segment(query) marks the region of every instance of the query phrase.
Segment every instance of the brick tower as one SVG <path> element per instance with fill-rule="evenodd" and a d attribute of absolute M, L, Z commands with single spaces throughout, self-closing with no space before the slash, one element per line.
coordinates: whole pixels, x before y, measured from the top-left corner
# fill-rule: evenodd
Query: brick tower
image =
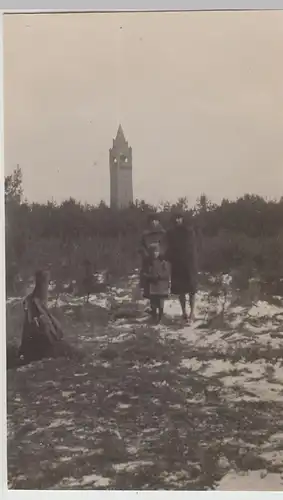
<path fill-rule="evenodd" d="M 116 137 L 113 141 L 113 145 L 109 152 L 110 178 L 110 204 L 111 208 L 124 208 L 129 206 L 133 201 L 133 190 L 132 167 L 132 150 L 125 138 L 123 130 L 121 125 L 119 125 Z"/>

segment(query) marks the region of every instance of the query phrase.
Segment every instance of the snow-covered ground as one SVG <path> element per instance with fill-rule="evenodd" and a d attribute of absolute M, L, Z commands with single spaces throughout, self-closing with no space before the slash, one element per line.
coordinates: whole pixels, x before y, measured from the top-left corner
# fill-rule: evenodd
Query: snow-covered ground
<path fill-rule="evenodd" d="M 222 491 L 283 491 L 283 475 L 278 474 L 274 473 L 268 473 L 264 470 L 251 471 L 243 472 L 236 472 L 232 470 L 223 477 L 216 489 Z"/>
<path fill-rule="evenodd" d="M 263 348 L 275 349 L 282 346 L 283 334 L 283 300 L 281 306 L 275 305 L 266 301 L 259 300 L 250 307 L 227 305 L 224 315 L 226 327 L 203 330 L 196 328 L 213 311 L 216 315 L 223 310 L 224 300 L 221 296 L 211 304 L 207 292 L 200 291 L 197 296 L 196 307 L 196 324 L 182 327 L 175 331 L 165 326 L 158 326 L 162 338 L 177 338 L 196 347 L 211 349 L 211 359 L 205 362 L 199 362 L 196 358 L 182 359 L 182 365 L 188 369 L 201 373 L 209 382 L 212 377 L 221 375 L 221 381 L 223 385 L 223 393 L 229 401 L 270 401 L 283 402 L 283 359 L 275 360 L 258 359 L 252 362 L 242 361 L 231 362 L 231 360 L 213 359 L 213 352 L 236 350 L 240 347 L 247 347 L 257 344 L 261 344 Z M 274 491 L 278 490 L 283 491 L 283 474 L 269 474 L 265 471 L 235 471 L 231 470 L 223 477 L 218 486 L 218 490 Z M 262 455 L 272 464 L 278 463 L 283 465 L 283 441 L 282 434 L 275 434 L 262 447 Z M 134 285 L 130 294 L 120 289 L 117 295 L 113 289 L 113 302 L 127 303 L 134 299 L 142 307 L 146 303 L 140 298 L 138 289 Z M 180 314 L 180 306 L 177 298 L 172 297 L 166 302 L 165 313 L 168 318 L 178 321 Z M 240 388 L 249 395 L 236 395 L 234 390 Z M 101 300 L 96 297 L 91 297 L 92 303 L 101 304 Z M 274 451 L 275 446 L 281 446 L 281 450 Z M 226 277 L 227 286 L 232 282 Z M 272 451 L 263 451 L 271 447 Z"/>
<path fill-rule="evenodd" d="M 224 293 L 212 298 L 210 292 L 201 290 L 197 295 L 196 306 L 196 322 L 191 325 L 182 324 L 180 316 L 180 306 L 176 296 L 166 300 L 164 324 L 154 327 L 163 341 L 178 341 L 184 344 L 184 355 L 179 365 L 185 372 L 198 374 L 207 381 L 207 389 L 216 377 L 219 383 L 222 401 L 232 404 L 243 402 L 283 402 L 283 364 L 281 347 L 283 338 L 283 301 L 276 296 L 276 305 L 270 302 L 260 300 L 248 305 L 233 305 L 230 290 L 231 281 L 227 275 L 224 280 L 225 288 Z M 118 344 L 133 335 L 133 324 L 127 312 L 133 309 L 138 312 L 134 329 L 144 326 L 145 318 L 142 313 L 146 305 L 140 293 L 137 275 L 133 274 L 129 279 L 127 287 L 112 287 L 105 293 L 90 294 L 89 303 L 111 312 L 125 309 L 125 316 L 111 322 L 112 335 L 111 340 L 112 345 Z M 232 465 L 216 486 L 218 490 L 273 491 L 278 490 L 283 491 L 283 477 L 278 473 L 268 473 L 264 470 L 233 470 Z M 257 453 L 272 465 L 283 464 L 283 435 L 275 429 L 267 440 L 258 446 Z M 64 293 L 58 297 L 50 299 L 49 306 L 58 308 L 69 305 L 70 311 L 75 307 L 84 305 L 84 298 Z M 109 483 L 109 478 L 94 474 L 90 476 L 83 476 L 79 482 L 74 480 L 74 488 L 90 484 L 107 488 Z M 138 468 L 141 464 L 133 461 L 129 464 L 125 463 L 116 464 L 117 469 Z M 87 334 L 82 333 L 78 336 L 83 343 L 94 340 Z M 263 354 L 247 360 L 247 354 L 256 349 Z M 198 397 L 191 398 L 188 390 L 187 402 L 199 404 L 202 400 Z M 11 298 L 6 302 L 12 306 L 19 302 L 20 298 Z M 96 341 L 108 343 L 107 335 L 102 335 Z M 124 412 L 127 408 L 128 404 L 121 403 L 117 408 Z M 152 363 L 155 368 L 162 367 L 161 363 Z M 64 487 L 64 481 L 57 487 Z M 178 473 L 174 480 L 178 483 Z M 68 306 L 64 311 L 68 314 Z M 201 357 L 198 353 L 206 354 Z M 244 357 L 239 356 L 242 351 Z"/>

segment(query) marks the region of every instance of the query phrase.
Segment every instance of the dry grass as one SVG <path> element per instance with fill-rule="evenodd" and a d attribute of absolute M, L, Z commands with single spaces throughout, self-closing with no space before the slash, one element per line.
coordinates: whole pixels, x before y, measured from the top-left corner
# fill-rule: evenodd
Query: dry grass
<path fill-rule="evenodd" d="M 252 352 L 248 349 L 221 353 L 215 349 L 191 348 L 178 337 L 174 340 L 161 337 L 159 331 L 145 324 L 136 324 L 133 318 L 128 318 L 128 325 L 117 328 L 105 309 L 90 305 L 60 308 L 57 312 L 63 322 L 69 341 L 84 348 L 86 356 L 81 364 L 64 360 L 45 360 L 8 373 L 8 471 L 9 487 L 15 489 L 178 489 L 199 490 L 212 488 L 232 465 L 243 470 L 265 468 L 271 471 L 281 471 L 283 466 L 272 466 L 261 457 L 257 449 L 274 431 L 283 431 L 282 404 L 258 402 L 227 402 L 223 392 L 222 373 L 210 378 L 209 382 L 202 374 L 182 367 L 182 359 L 191 357 L 203 362 L 217 357 L 231 361 L 282 357 L 282 348 L 272 353 L 256 344 Z M 8 341 L 18 342 L 20 333 L 21 313 L 18 305 L 7 311 Z M 178 330 L 178 324 L 166 327 Z M 244 391 L 239 387 L 238 392 L 243 395 Z"/>

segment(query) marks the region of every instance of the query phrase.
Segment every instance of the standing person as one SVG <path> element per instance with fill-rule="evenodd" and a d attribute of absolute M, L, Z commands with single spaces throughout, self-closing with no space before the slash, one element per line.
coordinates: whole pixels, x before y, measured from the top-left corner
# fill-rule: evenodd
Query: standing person
<path fill-rule="evenodd" d="M 175 212 L 172 218 L 173 226 L 167 232 L 167 258 L 171 265 L 171 294 L 179 296 L 183 319 L 193 321 L 195 312 L 195 297 L 197 289 L 197 255 L 194 229 L 190 223 L 185 223 L 183 212 Z M 189 318 L 186 310 L 186 295 L 189 294 L 190 310 Z"/>
<path fill-rule="evenodd" d="M 160 252 L 161 254 L 165 252 L 165 245 L 166 233 L 160 223 L 158 215 L 155 213 L 148 215 L 147 226 L 142 235 L 140 248 L 141 262 L 140 286 L 143 291 L 143 297 L 149 299 L 149 281 L 146 275 L 147 275 L 150 263 L 150 253 L 149 248 L 152 243 L 158 243 L 160 247 Z"/>
<path fill-rule="evenodd" d="M 152 243 L 149 248 L 150 260 L 149 267 L 145 274 L 146 277 L 149 283 L 149 295 L 150 301 L 153 320 L 158 323 L 162 320 L 164 311 L 164 302 L 167 297 L 168 299 L 170 283 L 170 265 L 165 259 L 164 255 L 160 254 L 160 247 L 158 243 Z"/>

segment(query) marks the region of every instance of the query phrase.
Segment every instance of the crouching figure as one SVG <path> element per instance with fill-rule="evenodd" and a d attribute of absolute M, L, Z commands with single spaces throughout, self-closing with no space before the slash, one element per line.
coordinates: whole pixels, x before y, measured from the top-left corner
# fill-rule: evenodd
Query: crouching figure
<path fill-rule="evenodd" d="M 51 358 L 63 356 L 71 357 L 74 352 L 73 348 L 69 344 L 63 340 L 63 331 L 60 322 L 52 315 L 47 306 L 48 292 L 48 288 L 50 276 L 48 271 L 37 271 L 35 277 L 35 287 L 32 293 L 27 296 L 24 301 L 24 313 L 25 311 L 21 345 L 19 351 L 19 355 L 22 362 L 27 363 L 45 358 Z"/>

